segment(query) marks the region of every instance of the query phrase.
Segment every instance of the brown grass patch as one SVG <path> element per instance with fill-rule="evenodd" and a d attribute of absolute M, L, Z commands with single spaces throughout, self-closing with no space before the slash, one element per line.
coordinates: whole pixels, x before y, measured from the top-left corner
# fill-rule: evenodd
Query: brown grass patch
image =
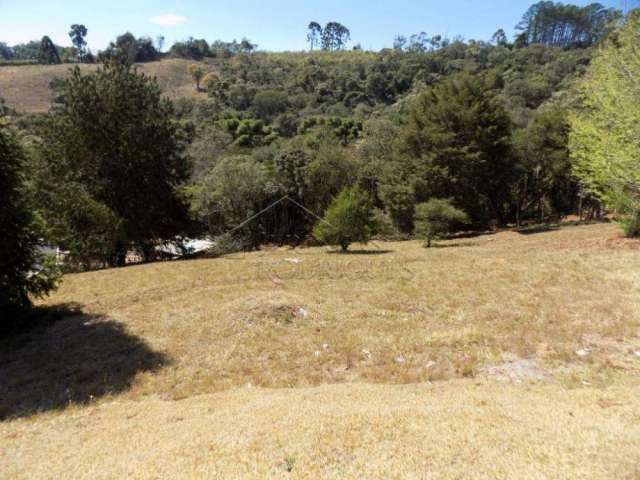
<path fill-rule="evenodd" d="M 611 237 L 616 227 L 609 225 L 592 225 L 530 235 L 500 234 L 479 238 L 476 246 L 425 250 L 419 242 L 380 244 L 390 252 L 380 255 L 328 255 L 324 248 L 284 249 L 233 255 L 217 259 L 154 264 L 68 276 L 48 304 L 76 302 L 82 305 L 84 315 L 106 317 L 154 352 L 160 352 L 171 364 L 157 372 L 137 371 L 126 394 L 134 398 L 152 394 L 167 398 L 183 398 L 249 384 L 266 387 L 292 387 L 344 382 L 407 383 L 474 376 L 486 365 L 499 365 L 506 355 L 524 359 L 536 358 L 541 367 L 556 371 L 566 365 L 577 364 L 587 369 L 610 368 L 636 376 L 638 359 L 633 348 L 599 351 L 585 359 L 576 354 L 587 338 L 616 339 L 636 346 L 640 325 L 640 279 L 637 275 L 640 253 L 636 250 L 583 247 L 585 241 Z M 35 342 L 10 347 L 15 359 L 38 346 Z M 11 396 L 0 399 L 4 409 L 16 410 Z M 557 250 L 550 246 L 575 242 L 575 250 Z M 76 361 L 73 348 L 68 352 L 71 364 L 82 362 L 83 351 Z M 46 332 L 52 340 L 62 333 L 57 326 Z"/>
<path fill-rule="evenodd" d="M 60 65 L 38 65 L 6 66 L 0 67 L 0 94 L 6 101 L 7 105 L 21 113 L 42 113 L 47 112 L 54 98 L 48 84 L 55 78 L 64 78 L 73 65 L 62 64 Z M 184 59 L 165 59 L 161 61 L 139 64 L 138 68 L 140 72 L 156 77 L 164 94 L 173 100 L 180 98 L 196 98 L 205 95 L 196 91 L 194 83 L 186 68 L 195 61 Z M 85 72 L 97 70 L 98 65 L 82 64 L 78 66 Z M 208 68 L 215 69 L 213 62 Z"/>
<path fill-rule="evenodd" d="M 205 260 L 153 264 L 66 276 L 62 288 L 45 303 L 49 306 L 77 302 L 83 310 L 75 316 L 3 342 L 0 346 L 0 410 L 5 417 L 30 417 L 0 422 L 0 477 L 168 477 L 259 478 L 290 476 L 297 478 L 531 478 L 633 478 L 638 475 L 640 328 L 640 250 L 607 247 L 606 240 L 617 234 L 615 225 L 588 225 L 526 235 L 508 231 L 475 238 L 470 245 L 425 250 L 420 242 L 380 243 L 378 255 L 327 255 L 327 248 L 275 249 Z M 432 386 L 377 386 L 435 381 Z M 289 387 L 283 390 L 261 390 L 254 387 Z"/>
<path fill-rule="evenodd" d="M 391 386 L 375 385 L 334 385 L 308 389 L 265 390 L 245 388 L 213 395 L 198 396 L 176 402 L 150 397 L 142 401 L 120 400 L 58 414 L 43 415 L 38 422 L 23 420 L 0 424 L 0 478 L 112 478 L 339 479 L 437 478 L 442 479 L 520 479 L 545 478 L 636 479 L 640 471 L 640 406 L 638 389 L 610 388 L 604 391 L 592 388 L 565 390 L 555 385 L 521 387 L 465 380 L 429 385 Z"/>

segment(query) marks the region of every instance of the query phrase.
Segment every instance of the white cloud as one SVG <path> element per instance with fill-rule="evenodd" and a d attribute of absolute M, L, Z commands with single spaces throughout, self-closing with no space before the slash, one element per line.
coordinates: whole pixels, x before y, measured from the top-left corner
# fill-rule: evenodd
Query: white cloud
<path fill-rule="evenodd" d="M 174 27 L 184 23 L 188 20 L 185 16 L 184 16 L 170 13 L 156 16 L 149 18 L 149 21 L 154 24 L 166 27 Z"/>

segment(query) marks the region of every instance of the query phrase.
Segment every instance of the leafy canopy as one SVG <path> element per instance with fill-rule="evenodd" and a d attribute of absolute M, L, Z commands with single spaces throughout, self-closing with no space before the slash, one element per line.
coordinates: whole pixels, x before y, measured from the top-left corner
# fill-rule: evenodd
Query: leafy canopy
<path fill-rule="evenodd" d="M 597 52 L 584 79 L 580 82 L 578 90 L 583 104 L 570 116 L 571 130 L 569 142 L 574 172 L 589 190 L 600 196 L 606 203 L 628 217 L 628 235 L 640 235 L 638 220 L 640 213 L 640 109 L 640 53 L 637 48 L 640 43 L 640 9 L 630 14 L 624 26 Z"/>

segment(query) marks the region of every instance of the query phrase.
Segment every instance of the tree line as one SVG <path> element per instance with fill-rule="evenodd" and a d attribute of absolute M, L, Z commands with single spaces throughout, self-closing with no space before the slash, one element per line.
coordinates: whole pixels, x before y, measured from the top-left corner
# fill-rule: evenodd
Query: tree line
<path fill-rule="evenodd" d="M 63 47 L 55 44 L 47 34 L 39 41 L 32 41 L 12 46 L 0 41 L 0 60 L 16 62 L 35 62 L 43 64 L 76 63 L 85 63 L 104 62 L 115 57 L 133 63 L 156 61 L 167 55 L 174 57 L 198 60 L 205 58 L 216 58 L 227 59 L 239 54 L 251 53 L 257 49 L 257 45 L 245 38 L 238 42 L 234 40 L 230 42 L 219 40 L 209 43 L 203 39 L 196 39 L 191 37 L 184 41 L 175 42 L 170 48 L 168 53 L 163 53 L 165 38 L 160 35 L 154 39 L 145 36 L 137 37 L 130 32 L 126 32 L 120 35 L 105 48 L 94 55 L 88 48 L 87 36 L 88 32 L 87 27 L 81 24 L 74 24 L 70 26 L 69 35 L 73 47 Z"/>
<path fill-rule="evenodd" d="M 618 9 L 604 7 L 601 3 L 592 3 L 582 7 L 548 0 L 538 2 L 529 8 L 516 27 L 519 32 L 512 45 L 519 48 L 534 44 L 541 44 L 557 46 L 591 46 L 604 38 L 622 14 Z M 87 28 L 81 24 L 75 24 L 70 27 L 69 35 L 74 47 L 62 47 L 54 44 L 47 35 L 40 40 L 12 46 L 0 42 L 0 60 L 37 61 L 41 63 L 80 62 L 93 62 L 96 58 L 86 47 Z M 240 41 L 227 42 L 220 40 L 209 43 L 204 39 L 189 38 L 175 43 L 170 47 L 169 56 L 199 60 L 206 58 L 228 59 L 238 54 L 245 54 L 255 52 L 258 46 L 245 38 Z M 158 60 L 162 54 L 165 38 L 159 35 L 154 42 L 150 37 L 137 38 L 128 31 L 108 45 L 106 49 L 98 53 L 99 62 L 112 55 L 126 56 L 131 62 L 142 62 Z M 340 22 L 330 21 L 324 27 L 313 20 L 308 26 L 306 39 L 310 50 L 319 49 L 330 52 L 344 50 L 351 37 L 351 31 Z M 428 51 L 446 46 L 452 41 L 439 35 L 430 36 L 423 32 L 409 36 L 399 35 L 394 38 L 393 49 L 415 53 Z M 499 29 L 492 39 L 496 44 L 506 46 L 509 42 L 503 29 Z"/>
<path fill-rule="evenodd" d="M 516 39 L 516 43 L 522 45 L 537 43 L 560 46 L 577 45 L 591 45 L 603 39 L 611 28 L 620 17 L 622 12 L 613 8 L 607 8 L 599 3 L 592 3 L 582 7 L 550 1 L 540 1 L 529 8 L 516 28 L 521 32 Z"/>

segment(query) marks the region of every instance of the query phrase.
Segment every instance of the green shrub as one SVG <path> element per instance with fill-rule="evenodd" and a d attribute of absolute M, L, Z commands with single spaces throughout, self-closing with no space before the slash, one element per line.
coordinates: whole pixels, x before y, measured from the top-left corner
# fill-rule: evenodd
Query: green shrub
<path fill-rule="evenodd" d="M 368 195 L 357 187 L 350 187 L 344 189 L 330 204 L 322 220 L 318 222 L 314 228 L 314 236 L 320 241 L 330 245 L 339 245 L 343 252 L 347 250 L 350 244 L 356 242 L 367 243 L 376 230 L 373 208 Z"/>
<path fill-rule="evenodd" d="M 433 239 L 437 239 L 441 235 L 450 231 L 455 224 L 463 224 L 469 221 L 468 217 L 465 212 L 454 207 L 448 200 L 440 199 L 432 199 L 427 202 L 418 204 L 416 208 L 414 216 L 415 232 L 418 236 L 425 239 L 427 248 L 430 247 Z"/>
<path fill-rule="evenodd" d="M 626 236 L 632 238 L 636 237 L 640 237 L 640 212 L 636 212 L 622 219 L 620 222 L 623 228 L 623 230 Z"/>

